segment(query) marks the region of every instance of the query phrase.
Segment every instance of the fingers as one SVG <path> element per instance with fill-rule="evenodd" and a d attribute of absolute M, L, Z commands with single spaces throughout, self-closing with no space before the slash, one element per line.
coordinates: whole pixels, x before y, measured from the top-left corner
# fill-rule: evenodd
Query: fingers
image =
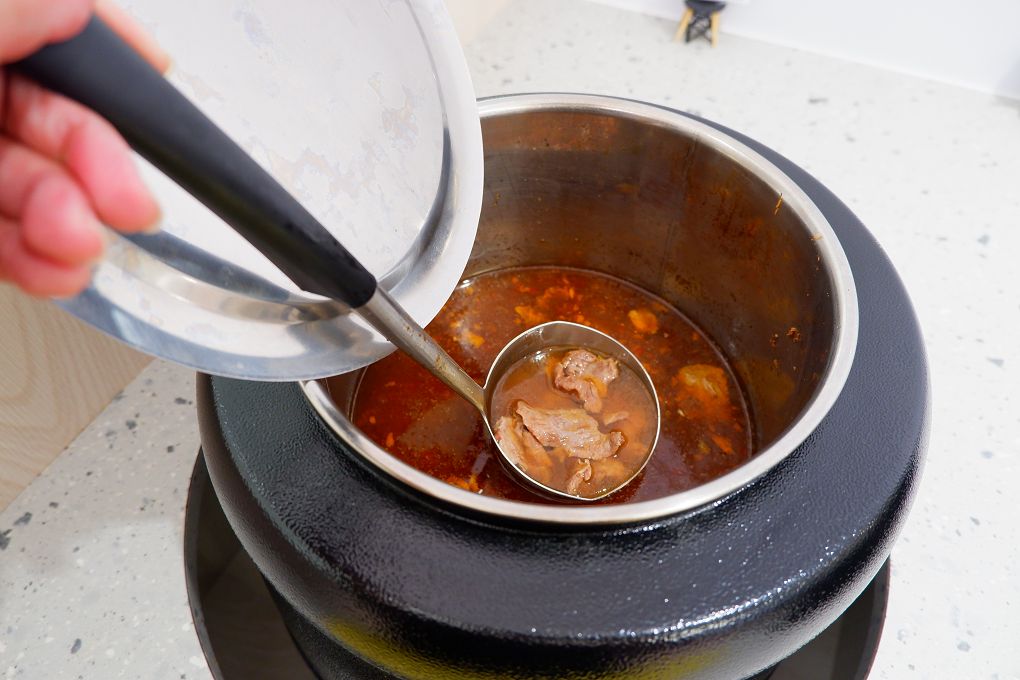
<path fill-rule="evenodd" d="M 106 121 L 77 104 L 0 70 L 0 280 L 9 280 L 30 294 L 49 297 L 75 296 L 89 284 L 91 263 L 101 256 L 105 240 L 100 220 L 123 231 L 140 231 L 158 220 L 159 209 L 138 175 L 127 144 Z M 23 58 L 47 44 L 63 41 L 83 30 L 91 14 L 94 0 L 0 0 L 0 65 Z M 95 11 L 123 39 L 160 72 L 166 72 L 170 62 L 165 52 L 127 15 L 106 0 L 99 0 Z"/>
<path fill-rule="evenodd" d="M 69 39 L 85 28 L 95 3 L 95 12 L 126 42 L 161 73 L 165 73 L 171 63 L 169 57 L 149 34 L 128 14 L 108 0 L 43 0 L 45 8 L 40 7 L 40 0 L 0 0 L 0 64 L 12 62 L 27 56 L 47 44 Z"/>
<path fill-rule="evenodd" d="M 7 94 L 6 130 L 10 136 L 55 161 L 62 163 L 81 185 L 100 219 L 112 227 L 125 232 L 141 231 L 155 223 L 159 217 L 158 206 L 139 176 L 126 143 L 108 122 L 78 104 L 44 89 L 27 80 L 11 76 Z"/>
<path fill-rule="evenodd" d="M 0 217 L 0 280 L 9 280 L 29 294 L 41 297 L 70 297 L 79 293 L 87 286 L 91 275 L 89 267 L 84 265 L 70 265 L 54 262 L 31 252 L 20 238 L 17 225 L 5 218 Z"/>
<path fill-rule="evenodd" d="M 104 121 L 90 115 L 83 123 L 72 131 L 66 140 L 64 164 L 85 190 L 100 219 L 115 229 L 125 232 L 139 232 L 151 227 L 160 217 L 160 209 L 138 174 L 129 147 L 116 131 Z"/>
<path fill-rule="evenodd" d="M 66 264 L 84 264 L 97 260 L 102 254 L 104 243 L 102 228 L 82 190 L 63 168 L 27 148 L 0 137 L 0 213 L 20 223 L 22 241 L 25 247 L 36 255 Z"/>
<path fill-rule="evenodd" d="M 101 18 L 126 42 L 157 70 L 161 73 L 165 73 L 170 65 L 170 57 L 147 32 L 129 15 L 116 5 L 106 0 L 97 0 L 95 7 L 97 15 Z"/>
<path fill-rule="evenodd" d="M 47 43 L 57 42 L 68 39 L 83 29 L 90 15 L 92 7 L 92 0 L 45 0 L 45 8 L 41 6 L 40 0 L 0 0 L 0 64 L 20 59 L 37 50 Z"/>
<path fill-rule="evenodd" d="M 0 215 L 16 218 L 20 216 L 29 191 L 47 174 L 55 171 L 64 172 L 59 165 L 22 145 L 0 136 Z"/>
<path fill-rule="evenodd" d="M 0 216 L 0 280 L 9 280 L 30 294 L 42 297 L 67 297 L 77 294 L 87 286 L 90 276 L 90 264 L 101 256 L 105 244 L 101 228 L 83 192 L 62 167 L 22 146 L 0 138 L 0 212 L 8 216 Z"/>
<path fill-rule="evenodd" d="M 104 238 L 101 225 L 95 217 L 87 200 L 75 183 L 61 173 L 54 173 L 43 178 L 29 193 L 20 218 L 21 226 L 21 237 L 26 249 L 35 255 L 68 265 L 90 264 L 101 257 L 104 247 Z"/>

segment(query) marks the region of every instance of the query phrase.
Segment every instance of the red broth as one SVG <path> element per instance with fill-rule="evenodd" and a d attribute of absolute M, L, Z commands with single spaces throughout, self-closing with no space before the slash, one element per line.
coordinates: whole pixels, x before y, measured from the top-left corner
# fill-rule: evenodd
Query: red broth
<path fill-rule="evenodd" d="M 426 330 L 481 384 L 493 359 L 504 345 L 523 330 L 547 321 L 566 320 L 591 326 L 614 337 L 634 353 L 649 372 L 658 393 L 662 419 L 657 447 L 641 475 L 620 491 L 596 503 L 631 502 L 663 497 L 711 481 L 748 460 L 753 452 L 749 410 L 739 385 L 722 354 L 690 320 L 660 298 L 614 277 L 592 271 L 547 267 L 501 269 L 468 279 L 461 284 Z M 465 401 L 399 351 L 364 369 L 354 400 L 352 420 L 374 442 L 404 462 L 439 479 L 475 493 L 520 501 L 555 503 L 521 487 L 503 470 L 480 415 Z"/>

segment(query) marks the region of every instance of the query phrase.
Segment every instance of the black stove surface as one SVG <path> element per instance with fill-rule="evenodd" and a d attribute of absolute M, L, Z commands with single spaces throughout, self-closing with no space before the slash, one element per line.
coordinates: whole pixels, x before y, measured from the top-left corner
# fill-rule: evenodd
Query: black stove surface
<path fill-rule="evenodd" d="M 185 561 L 190 602 L 198 634 L 212 674 L 218 680 L 318 680 L 290 637 L 272 593 L 234 535 L 215 496 L 201 455 L 199 455 L 190 486 L 185 525 Z M 868 677 L 876 652 L 886 612 L 890 567 L 887 561 L 867 588 L 843 614 L 817 638 L 773 668 L 754 676 L 751 680 L 862 680 Z M 352 655 L 345 673 L 348 680 L 376 680 L 389 677 Z"/>

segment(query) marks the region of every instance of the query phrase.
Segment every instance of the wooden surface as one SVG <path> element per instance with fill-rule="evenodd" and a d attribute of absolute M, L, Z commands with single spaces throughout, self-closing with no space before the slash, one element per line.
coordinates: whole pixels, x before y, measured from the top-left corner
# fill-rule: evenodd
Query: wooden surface
<path fill-rule="evenodd" d="M 149 358 L 118 343 L 84 325 L 49 302 L 31 299 L 0 283 L 0 509 L 5 508 L 16 495 L 35 478 L 148 362 Z"/>

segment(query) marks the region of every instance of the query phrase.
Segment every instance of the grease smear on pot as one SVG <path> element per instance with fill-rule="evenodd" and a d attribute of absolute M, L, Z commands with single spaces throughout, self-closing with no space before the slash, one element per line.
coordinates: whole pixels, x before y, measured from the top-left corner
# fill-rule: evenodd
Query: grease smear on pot
<path fill-rule="evenodd" d="M 752 452 L 750 415 L 738 382 L 718 349 L 688 318 L 656 296 L 614 277 L 590 271 L 549 267 L 523 267 L 485 273 L 462 282 L 427 330 L 474 379 L 481 381 L 499 350 L 521 331 L 547 321 L 566 320 L 588 325 L 616 338 L 638 357 L 656 385 L 662 416 L 659 442 L 645 470 L 629 485 L 598 503 L 650 500 L 688 489 L 720 476 L 749 459 Z M 402 353 L 394 353 L 364 370 L 353 403 L 352 421 L 373 441 L 403 461 L 435 477 L 475 493 L 538 503 L 555 503 L 519 486 L 503 469 L 483 421 L 475 409 Z M 557 484 L 569 485 L 573 478 L 577 495 L 597 495 L 598 486 L 610 486 L 608 476 L 626 476 L 627 459 L 643 457 L 644 413 L 650 410 L 654 422 L 654 405 L 640 403 L 640 392 L 651 398 L 640 383 L 634 393 L 629 370 L 613 363 L 617 375 L 607 384 L 605 366 L 560 347 L 523 359 L 508 372 L 493 404 L 493 413 L 509 417 L 504 427 L 522 425 L 538 439 L 548 412 L 569 410 L 577 421 L 580 413 L 596 422 L 594 446 L 606 446 L 593 456 L 565 456 L 550 467 Z M 596 462 L 612 462 L 596 475 Z M 584 380 L 594 371 L 600 380 Z"/>

